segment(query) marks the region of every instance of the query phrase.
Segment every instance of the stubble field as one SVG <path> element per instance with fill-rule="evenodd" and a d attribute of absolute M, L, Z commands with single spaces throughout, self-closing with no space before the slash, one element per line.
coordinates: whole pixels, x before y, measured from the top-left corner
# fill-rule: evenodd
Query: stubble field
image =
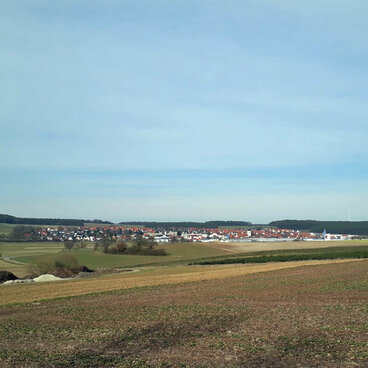
<path fill-rule="evenodd" d="M 3 306 L 0 310 L 0 366 L 5 368 L 24 367 L 232 367 L 367 367 L 368 356 L 368 260 L 350 262 L 341 262 L 299 267 L 192 282 L 138 288 L 25 304 Z"/>
<path fill-rule="evenodd" d="M 41 301 L 49 299 L 88 294 L 108 291 L 129 289 L 137 287 L 143 287 L 161 285 L 166 285 L 199 281 L 213 280 L 256 273 L 283 269 L 322 264 L 351 262 L 351 260 L 313 260 L 309 261 L 285 262 L 270 263 L 266 264 L 200 266 L 158 267 L 133 270 L 133 272 L 124 272 L 113 274 L 102 275 L 79 279 L 66 279 L 62 281 L 41 283 L 33 283 L 13 285 L 2 285 L 0 288 L 0 306 L 8 304 Z"/>

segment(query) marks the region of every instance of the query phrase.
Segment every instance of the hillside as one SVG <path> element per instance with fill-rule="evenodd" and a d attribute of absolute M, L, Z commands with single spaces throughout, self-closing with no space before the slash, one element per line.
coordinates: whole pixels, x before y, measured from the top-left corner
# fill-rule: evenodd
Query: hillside
<path fill-rule="evenodd" d="M 148 228 L 208 228 L 231 227 L 238 227 L 251 226 L 252 224 L 251 222 L 245 221 L 220 220 L 219 220 L 214 221 L 200 222 L 159 222 L 145 221 L 141 222 L 127 221 L 120 222 L 119 224 L 128 225 L 137 225 L 144 226 Z"/>
<path fill-rule="evenodd" d="M 16 217 L 11 215 L 5 214 L 0 214 L 0 223 L 15 224 L 20 225 L 18 224 L 37 225 L 52 225 L 75 226 L 84 226 L 85 223 L 93 223 L 112 224 L 111 222 L 99 220 L 94 220 L 72 219 L 63 219 L 55 218 L 57 219 L 49 218 L 26 218 Z"/>
<path fill-rule="evenodd" d="M 269 225 L 279 228 L 286 229 L 301 230 L 305 230 L 311 232 L 320 233 L 325 230 L 329 233 L 343 234 L 362 235 L 368 235 L 368 221 L 327 221 L 305 220 L 288 220 L 281 220 L 270 222 Z"/>

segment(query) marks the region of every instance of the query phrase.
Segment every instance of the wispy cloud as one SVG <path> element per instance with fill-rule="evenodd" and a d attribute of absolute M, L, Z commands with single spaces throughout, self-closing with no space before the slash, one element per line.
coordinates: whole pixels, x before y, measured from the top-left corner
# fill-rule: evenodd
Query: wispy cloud
<path fill-rule="evenodd" d="M 366 2 L 326 1 L 318 5 L 308 2 L 283 1 L 263 3 L 254 0 L 222 2 L 110 1 L 72 1 L 44 2 L 28 0 L 0 4 L 0 30 L 3 35 L 0 41 L 0 189 L 7 195 L 0 198 L 0 210 L 30 212 L 37 206 L 40 213 L 73 216 L 76 204 L 86 214 L 98 207 L 102 216 L 109 217 L 113 207 L 118 218 L 118 206 L 112 202 L 139 204 L 141 211 L 131 212 L 158 218 L 157 209 L 164 215 L 166 199 L 170 202 L 167 219 L 176 217 L 174 208 L 184 206 L 180 213 L 190 215 L 190 209 L 207 216 L 200 206 L 212 209 L 213 216 L 220 218 L 229 213 L 241 214 L 240 207 L 247 203 L 259 219 L 284 208 L 292 214 L 295 203 L 305 203 L 305 216 L 314 214 L 307 211 L 308 203 L 315 203 L 316 214 L 333 217 L 338 207 L 353 201 L 360 216 L 364 217 L 363 205 L 367 197 L 366 185 L 368 94 L 367 43 Z M 336 202 L 333 206 L 321 198 L 322 194 Z"/>

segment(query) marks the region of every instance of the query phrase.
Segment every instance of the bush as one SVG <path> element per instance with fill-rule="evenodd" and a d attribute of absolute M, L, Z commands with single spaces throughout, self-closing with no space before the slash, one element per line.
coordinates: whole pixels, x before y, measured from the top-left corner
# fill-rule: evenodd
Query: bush
<path fill-rule="evenodd" d="M 142 255 L 159 256 L 167 256 L 167 254 L 165 250 L 163 249 L 153 249 L 147 248 L 149 249 L 144 249 L 140 250 L 139 254 Z"/>
<path fill-rule="evenodd" d="M 163 249 L 142 248 L 141 248 L 135 245 L 134 245 L 131 247 L 127 248 L 126 253 L 126 254 L 137 255 L 157 256 L 166 256 L 167 254 L 165 250 Z"/>
<path fill-rule="evenodd" d="M 126 253 L 128 248 L 127 244 L 123 241 L 118 241 L 115 246 L 110 246 L 108 252 L 111 254 L 122 254 Z"/>
<path fill-rule="evenodd" d="M 54 263 L 55 267 L 60 268 L 65 268 L 70 269 L 75 268 L 79 266 L 79 263 L 77 259 L 73 255 L 67 254 L 60 254 L 55 258 Z"/>
<path fill-rule="evenodd" d="M 39 276 L 43 273 L 41 273 L 39 268 L 38 265 L 34 264 L 28 264 L 27 266 L 27 270 L 25 278 L 28 279 L 34 278 Z"/>
<path fill-rule="evenodd" d="M 65 242 L 64 240 L 64 245 L 65 249 L 68 249 L 66 250 L 71 251 L 76 244 L 77 243 L 73 240 L 66 240 Z"/>
<path fill-rule="evenodd" d="M 128 248 L 126 243 L 123 241 L 119 241 L 116 245 L 116 249 L 117 253 L 125 253 L 127 249 Z"/>
<path fill-rule="evenodd" d="M 124 240 L 119 240 L 115 243 L 110 239 L 104 239 L 99 243 L 95 243 L 95 251 L 98 247 L 102 247 L 104 253 L 115 254 L 139 255 L 160 256 L 165 256 L 168 254 L 162 249 L 153 249 L 156 244 L 152 239 L 145 239 L 140 237 L 134 241 L 130 247 Z"/>
<path fill-rule="evenodd" d="M 110 247 L 108 253 L 113 254 L 118 254 L 118 252 L 116 247 Z"/>
<path fill-rule="evenodd" d="M 141 250 L 142 249 L 138 246 L 134 245 L 132 246 L 127 248 L 126 253 L 127 254 L 138 254 Z"/>
<path fill-rule="evenodd" d="M 53 273 L 57 268 L 61 268 L 70 269 L 76 268 L 80 265 L 78 261 L 73 255 L 62 253 L 55 256 L 49 255 L 40 257 L 35 260 L 35 264 L 28 266 L 27 273 L 31 276 L 37 276 L 42 274 Z"/>
<path fill-rule="evenodd" d="M 156 244 L 154 240 L 152 238 L 148 239 L 142 237 L 138 237 L 138 238 L 134 240 L 134 246 L 138 247 L 139 248 L 147 248 L 152 249 Z"/>
<path fill-rule="evenodd" d="M 34 272 L 40 274 L 44 274 L 51 273 L 55 270 L 54 257 L 52 256 L 44 256 L 36 258 L 34 268 Z"/>
<path fill-rule="evenodd" d="M 110 247 L 114 244 L 114 240 L 107 235 L 105 235 L 105 236 L 95 243 L 94 248 L 96 251 L 98 248 L 102 248 L 104 254 L 110 253 L 109 252 Z"/>
<path fill-rule="evenodd" d="M 80 241 L 79 246 L 80 244 L 80 249 L 85 249 L 87 246 L 87 242 L 85 241 Z"/>

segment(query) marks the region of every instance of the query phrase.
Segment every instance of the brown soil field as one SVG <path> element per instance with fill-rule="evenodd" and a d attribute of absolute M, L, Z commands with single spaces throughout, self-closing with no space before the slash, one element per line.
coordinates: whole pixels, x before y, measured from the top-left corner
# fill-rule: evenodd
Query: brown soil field
<path fill-rule="evenodd" d="M 286 250 L 306 249 L 329 248 L 339 247 L 356 246 L 368 246 L 368 241 L 359 241 L 352 240 L 348 241 L 302 241 L 280 242 L 250 242 L 238 243 L 234 242 L 218 243 L 205 243 L 209 246 L 235 253 L 261 252 L 265 251 Z"/>
<path fill-rule="evenodd" d="M 34 367 L 41 368 L 142 367 L 189 367 L 193 368 L 218 367 L 304 367 L 368 367 L 368 261 L 355 261 L 289 268 L 275 271 L 249 274 L 212 280 L 125 290 L 19 305 L 10 305 L 0 308 L 0 368 Z"/>
<path fill-rule="evenodd" d="M 38 301 L 42 300 L 100 292 L 126 289 L 167 284 L 175 284 L 189 282 L 211 280 L 269 271 L 299 267 L 307 265 L 314 265 L 330 263 L 351 262 L 351 260 L 346 260 L 318 260 L 256 264 L 250 264 L 244 265 L 240 264 L 230 265 L 200 266 L 183 266 L 168 268 L 162 268 L 144 269 L 140 272 L 113 274 L 83 279 L 76 279 L 53 282 L 51 282 L 11 285 L 0 285 L 0 305 Z"/>

